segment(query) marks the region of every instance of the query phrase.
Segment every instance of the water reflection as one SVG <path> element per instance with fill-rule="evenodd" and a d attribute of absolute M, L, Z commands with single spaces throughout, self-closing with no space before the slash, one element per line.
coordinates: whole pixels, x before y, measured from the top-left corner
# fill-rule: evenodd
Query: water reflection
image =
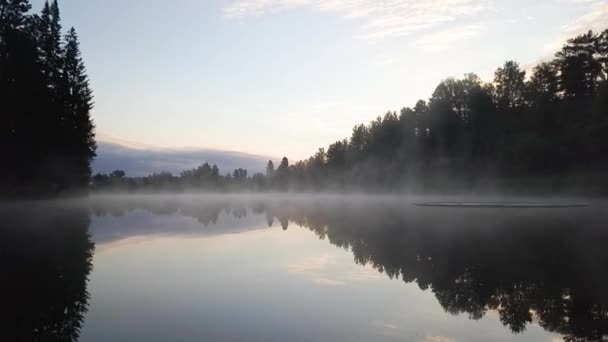
<path fill-rule="evenodd" d="M 91 270 L 91 263 L 94 246 L 88 233 L 89 217 L 87 210 L 79 208 L 69 210 L 57 208 L 52 210 L 35 205 L 2 207 L 0 211 L 0 270 L 1 274 L 0 291 L 2 310 L 0 310 L 0 341 L 74 341 L 78 340 L 88 306 L 87 278 Z"/>
<path fill-rule="evenodd" d="M 532 324 L 538 324 L 547 331 L 560 334 L 568 341 L 608 341 L 608 291 L 606 287 L 608 252 L 604 245 L 608 238 L 606 205 L 593 205 L 588 208 L 553 209 L 492 209 L 422 208 L 394 198 L 359 199 L 284 197 L 179 197 L 140 197 L 94 198 L 85 203 L 65 203 L 48 208 L 11 208 L 2 212 L 0 244 L 3 278 L 1 293 L 5 297 L 0 340 L 76 340 L 84 319 L 88 297 L 86 286 L 93 248 L 88 232 L 90 212 L 94 222 L 107 218 L 119 218 L 118 224 L 91 227 L 93 238 L 99 245 L 135 236 L 162 234 L 219 234 L 242 231 L 251 225 L 239 227 L 236 222 L 258 217 L 273 229 L 307 229 L 336 246 L 351 251 L 357 264 L 370 265 L 377 271 L 431 291 L 447 313 L 479 319 L 490 312 L 496 312 L 504 325 L 514 333 L 520 333 Z M 154 221 L 139 228 L 126 218 L 133 216 L 142 222 L 137 213 L 151 213 Z M 195 226 L 174 224 L 179 217 L 193 219 L 201 224 Z M 164 217 L 172 221 L 161 222 Z"/>
<path fill-rule="evenodd" d="M 504 212 L 463 211 L 459 209 L 442 212 L 410 212 L 399 214 L 387 207 L 361 208 L 357 206 L 333 208 L 319 205 L 306 212 L 288 206 L 269 209 L 276 210 L 273 216 L 292 221 L 313 231 L 321 238 L 327 238 L 332 244 L 351 250 L 357 263 L 368 264 L 392 278 L 400 278 L 406 282 L 416 282 L 421 289 L 431 289 L 445 310 L 453 314 L 467 313 L 471 319 L 479 319 L 489 310 L 497 311 L 501 321 L 515 333 L 523 331 L 533 320 L 548 331 L 564 334 L 567 341 L 598 340 L 608 339 L 608 292 L 606 288 L 608 257 L 604 244 L 608 239 L 604 217 L 573 211 L 536 213 L 511 211 Z"/>
<path fill-rule="evenodd" d="M 205 225 L 217 222 L 220 213 L 225 212 L 238 218 L 247 217 L 247 207 L 254 213 L 265 213 L 269 227 L 278 222 L 281 229 L 288 229 L 291 224 L 309 229 L 321 239 L 326 239 L 333 245 L 350 250 L 357 264 L 369 265 L 392 278 L 400 278 L 406 282 L 416 282 L 421 289 L 430 289 L 444 309 L 451 314 L 466 314 L 472 319 L 480 319 L 489 311 L 497 312 L 502 323 L 515 333 L 523 332 L 533 321 L 548 331 L 562 334 L 567 341 L 608 340 L 608 292 L 606 288 L 608 256 L 604 241 L 608 241 L 608 217 L 602 207 L 559 209 L 495 209 L 421 208 L 387 199 L 374 201 L 288 198 L 264 200 L 254 198 L 247 200 L 226 199 L 212 203 L 173 199 L 159 202 L 148 200 L 138 203 L 131 202 L 131 209 L 146 209 L 157 214 L 180 214 L 193 217 Z M 129 207 L 114 202 L 115 209 Z"/>

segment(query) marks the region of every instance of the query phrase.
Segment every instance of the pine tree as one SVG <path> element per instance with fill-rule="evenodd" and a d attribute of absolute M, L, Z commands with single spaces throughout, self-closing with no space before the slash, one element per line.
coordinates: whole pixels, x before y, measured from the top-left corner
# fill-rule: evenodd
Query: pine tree
<path fill-rule="evenodd" d="M 37 52 L 36 40 L 29 28 L 32 17 L 26 13 L 30 8 L 29 2 L 25 0 L 0 0 L 0 103 L 3 122 L 0 129 L 0 158 L 4 165 L 11 165 L 0 170 L 0 187 L 6 189 L 5 193 L 9 193 L 24 185 L 33 185 L 39 179 L 45 152 L 42 141 L 49 123 L 38 116 L 46 106 L 48 97 L 44 85 L 44 80 L 41 75 Z"/>
<path fill-rule="evenodd" d="M 68 173 L 74 186 L 85 186 L 91 174 L 90 163 L 95 156 L 96 144 L 94 137 L 94 127 L 89 113 L 93 107 L 93 97 L 84 63 L 81 56 L 77 34 L 75 29 L 71 28 L 65 38 L 65 46 L 63 56 L 63 65 L 62 82 L 60 90 L 62 97 L 64 119 L 66 123 L 68 144 L 65 149 L 68 154 L 69 169 Z"/>
<path fill-rule="evenodd" d="M 34 16 L 32 22 L 32 31 L 37 43 L 40 68 L 47 92 L 47 99 L 45 108 L 39 113 L 41 121 L 45 122 L 46 130 L 41 137 L 46 145 L 45 152 L 46 159 L 41 163 L 45 168 L 45 179 L 57 190 L 67 187 L 70 181 L 66 177 L 66 167 L 69 163 L 65 151 L 70 148 L 69 133 L 69 123 L 64 112 L 62 100 L 65 96 L 61 94 L 63 53 L 61 43 L 61 29 L 59 9 L 56 0 L 50 3 L 46 0 L 39 16 Z"/>
<path fill-rule="evenodd" d="M 8 28 L 13 29 L 20 29 L 25 24 L 27 12 L 31 9 L 31 5 L 30 5 L 28 0 L 0 0 L 0 30 L 4 31 L 4 30 Z M 0 42 L 2 38 L 0 35 Z"/>
<path fill-rule="evenodd" d="M 61 44 L 61 29 L 59 8 L 56 0 L 54 0 L 51 5 L 46 1 L 38 21 L 37 38 L 40 50 L 40 57 L 43 68 L 43 73 L 47 79 L 48 85 L 52 92 L 56 94 L 56 90 L 60 81 L 61 73 L 61 61 L 62 57 Z"/>
<path fill-rule="evenodd" d="M 61 27 L 58 0 L 46 1 L 40 15 L 27 14 L 31 7 L 27 0 L 0 0 L 0 109 L 3 121 L 0 127 L 0 159 L 7 167 L 0 169 L 0 188 L 5 195 L 51 193 L 77 186 L 85 186 L 90 176 L 90 163 L 95 154 L 95 143 L 90 113 L 92 106 L 92 94 L 80 52 L 76 32 L 72 29 L 66 37 L 65 44 L 61 45 Z"/>
<path fill-rule="evenodd" d="M 275 169 L 274 164 L 272 160 L 269 160 L 266 167 L 266 177 L 271 178 L 273 177 L 275 173 Z"/>

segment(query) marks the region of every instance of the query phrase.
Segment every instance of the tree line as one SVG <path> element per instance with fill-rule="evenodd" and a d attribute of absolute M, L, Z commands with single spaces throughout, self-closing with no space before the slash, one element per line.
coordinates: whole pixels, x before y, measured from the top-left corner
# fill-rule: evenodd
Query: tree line
<path fill-rule="evenodd" d="M 276 170 L 272 160 L 268 161 L 265 173 L 256 172 L 250 175 L 246 169 L 240 168 L 235 169 L 222 175 L 219 168 L 216 164 L 212 165 L 206 162 L 199 167 L 183 171 L 177 176 L 169 172 L 161 172 L 142 177 L 129 177 L 124 170 L 117 169 L 109 173 L 97 173 L 92 178 L 91 186 L 94 191 L 138 191 L 142 190 L 155 192 L 160 191 L 199 191 L 220 192 L 243 191 L 283 191 L 288 190 L 290 178 L 290 167 L 287 157 L 283 158 Z"/>
<path fill-rule="evenodd" d="M 28 0 L 0 0 L 0 108 L 3 123 L 0 127 L 0 159 L 3 163 L 0 173 L 0 188 L 5 196 L 29 194 L 53 194 L 87 188 L 91 174 L 91 162 L 95 155 L 96 145 L 90 112 L 93 107 L 93 96 L 80 50 L 78 36 L 73 26 L 63 34 L 57 0 L 46 1 L 40 13 L 30 13 L 31 5 Z"/>
<path fill-rule="evenodd" d="M 485 83 L 476 74 L 467 74 L 461 79 L 449 78 L 441 82 L 435 89 L 430 99 L 418 101 L 413 107 L 405 107 L 398 112 L 390 111 L 367 124 L 354 126 L 350 137 L 333 143 L 326 149 L 322 148 L 314 155 L 289 167 L 289 184 L 296 187 L 303 185 L 314 188 L 356 186 L 378 186 L 385 188 L 427 181 L 432 183 L 446 178 L 470 184 L 485 178 L 543 178 L 576 174 L 601 176 L 607 170 L 608 134 L 608 29 L 599 34 L 591 31 L 568 40 L 552 60 L 540 63 L 527 73 L 516 61 L 508 61 L 495 70 L 493 82 Z"/>
<path fill-rule="evenodd" d="M 508 61 L 495 70 L 493 82 L 485 83 L 473 72 L 460 79 L 448 78 L 439 83 L 429 100 L 420 100 L 412 107 L 404 107 L 399 112 L 390 111 L 367 124 L 355 125 L 350 136 L 318 150 L 313 156 L 290 165 L 285 156 L 276 168 L 273 161 L 269 161 L 265 172 L 248 175 L 246 170 L 238 170 L 221 177 L 217 166 L 205 164 L 196 169 L 183 172 L 179 177 L 164 172 L 139 179 L 119 178 L 108 175 L 97 175 L 94 182 L 100 187 L 128 184 L 130 188 L 227 190 L 308 191 L 358 189 L 437 189 L 456 185 L 468 188 L 497 180 L 506 186 L 570 187 L 580 185 L 608 192 L 608 183 L 603 176 L 608 167 L 608 29 L 600 33 L 588 32 L 568 40 L 552 59 L 538 64 L 529 73 L 514 61 Z"/>

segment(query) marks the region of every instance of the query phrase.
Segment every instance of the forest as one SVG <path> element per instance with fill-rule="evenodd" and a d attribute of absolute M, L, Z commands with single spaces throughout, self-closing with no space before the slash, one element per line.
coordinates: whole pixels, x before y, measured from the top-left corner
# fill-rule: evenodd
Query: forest
<path fill-rule="evenodd" d="M 57 0 L 45 3 L 40 13 L 32 13 L 29 0 L 0 0 L 0 108 L 4 122 L 0 127 L 0 157 L 4 166 L 0 171 L 0 186 L 3 196 L 48 195 L 96 190 L 153 191 L 428 191 L 484 188 L 576 190 L 608 193 L 608 182 L 603 175 L 607 172 L 608 130 L 608 29 L 598 33 L 590 31 L 569 39 L 555 55 L 528 70 L 515 61 L 508 61 L 496 69 L 493 81 L 485 82 L 472 72 L 460 78 L 448 78 L 439 83 L 430 97 L 398 111 L 391 110 L 368 123 L 355 125 L 350 136 L 319 149 L 309 158 L 292 163 L 285 157 L 278 161 L 269 161 L 265 173 L 249 174 L 244 168 L 228 172 L 203 161 L 201 166 L 178 175 L 162 172 L 143 177 L 129 177 L 120 168 L 109 174 L 92 175 L 91 164 L 96 155 L 95 131 L 92 119 L 93 97 L 75 28 L 63 32 Z"/>
<path fill-rule="evenodd" d="M 3 166 L 0 170 L 0 192 L 7 197 L 52 195 L 62 192 L 82 192 L 89 184 L 91 173 L 91 162 L 95 155 L 96 145 L 90 112 L 93 106 L 93 98 L 81 53 L 77 33 L 73 27 L 63 33 L 57 0 L 45 3 L 40 14 L 30 13 L 31 7 L 28 0 L 0 0 L 0 110 L 2 117 L 0 128 L 0 156 Z"/>
<path fill-rule="evenodd" d="M 94 189 L 202 190 L 211 191 L 339 191 L 350 190 L 402 191 L 467 190 L 486 187 L 490 189 L 580 191 L 608 194 L 608 183 L 603 176 L 608 169 L 608 136 L 605 132 L 608 127 L 608 29 L 600 33 L 588 32 L 568 40 L 553 58 L 526 70 L 515 61 L 508 61 L 496 69 L 493 81 L 487 84 L 472 72 L 460 79 L 448 78 L 438 84 L 429 100 L 420 100 L 412 107 L 405 107 L 398 111 L 389 111 L 366 124 L 355 125 L 350 136 L 318 150 L 312 157 L 290 164 L 285 156 L 276 168 L 274 161 L 269 161 L 265 173 L 247 174 L 247 170 L 239 169 L 222 176 L 217 166 L 206 163 L 195 169 L 184 171 L 178 177 L 166 172 L 138 178 L 128 178 L 120 169 L 109 175 L 99 174 L 92 179 Z"/>

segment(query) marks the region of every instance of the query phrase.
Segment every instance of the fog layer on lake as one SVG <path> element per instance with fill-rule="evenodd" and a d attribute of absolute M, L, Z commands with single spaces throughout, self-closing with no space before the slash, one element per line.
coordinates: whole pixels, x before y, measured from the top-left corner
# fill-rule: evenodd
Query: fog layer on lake
<path fill-rule="evenodd" d="M 131 341 L 287 341 L 588 341 L 608 339 L 608 300 L 606 266 L 608 262 L 608 204 L 600 200 L 553 198 L 542 202 L 556 204 L 585 204 L 577 207 L 449 207 L 419 206 L 431 202 L 479 202 L 540 203 L 534 198 L 469 198 L 382 196 L 280 195 L 212 195 L 105 196 L 76 200 L 26 202 L 0 205 L 0 248 L 3 277 L 0 287 L 4 308 L 0 322 L 0 340 Z"/>

